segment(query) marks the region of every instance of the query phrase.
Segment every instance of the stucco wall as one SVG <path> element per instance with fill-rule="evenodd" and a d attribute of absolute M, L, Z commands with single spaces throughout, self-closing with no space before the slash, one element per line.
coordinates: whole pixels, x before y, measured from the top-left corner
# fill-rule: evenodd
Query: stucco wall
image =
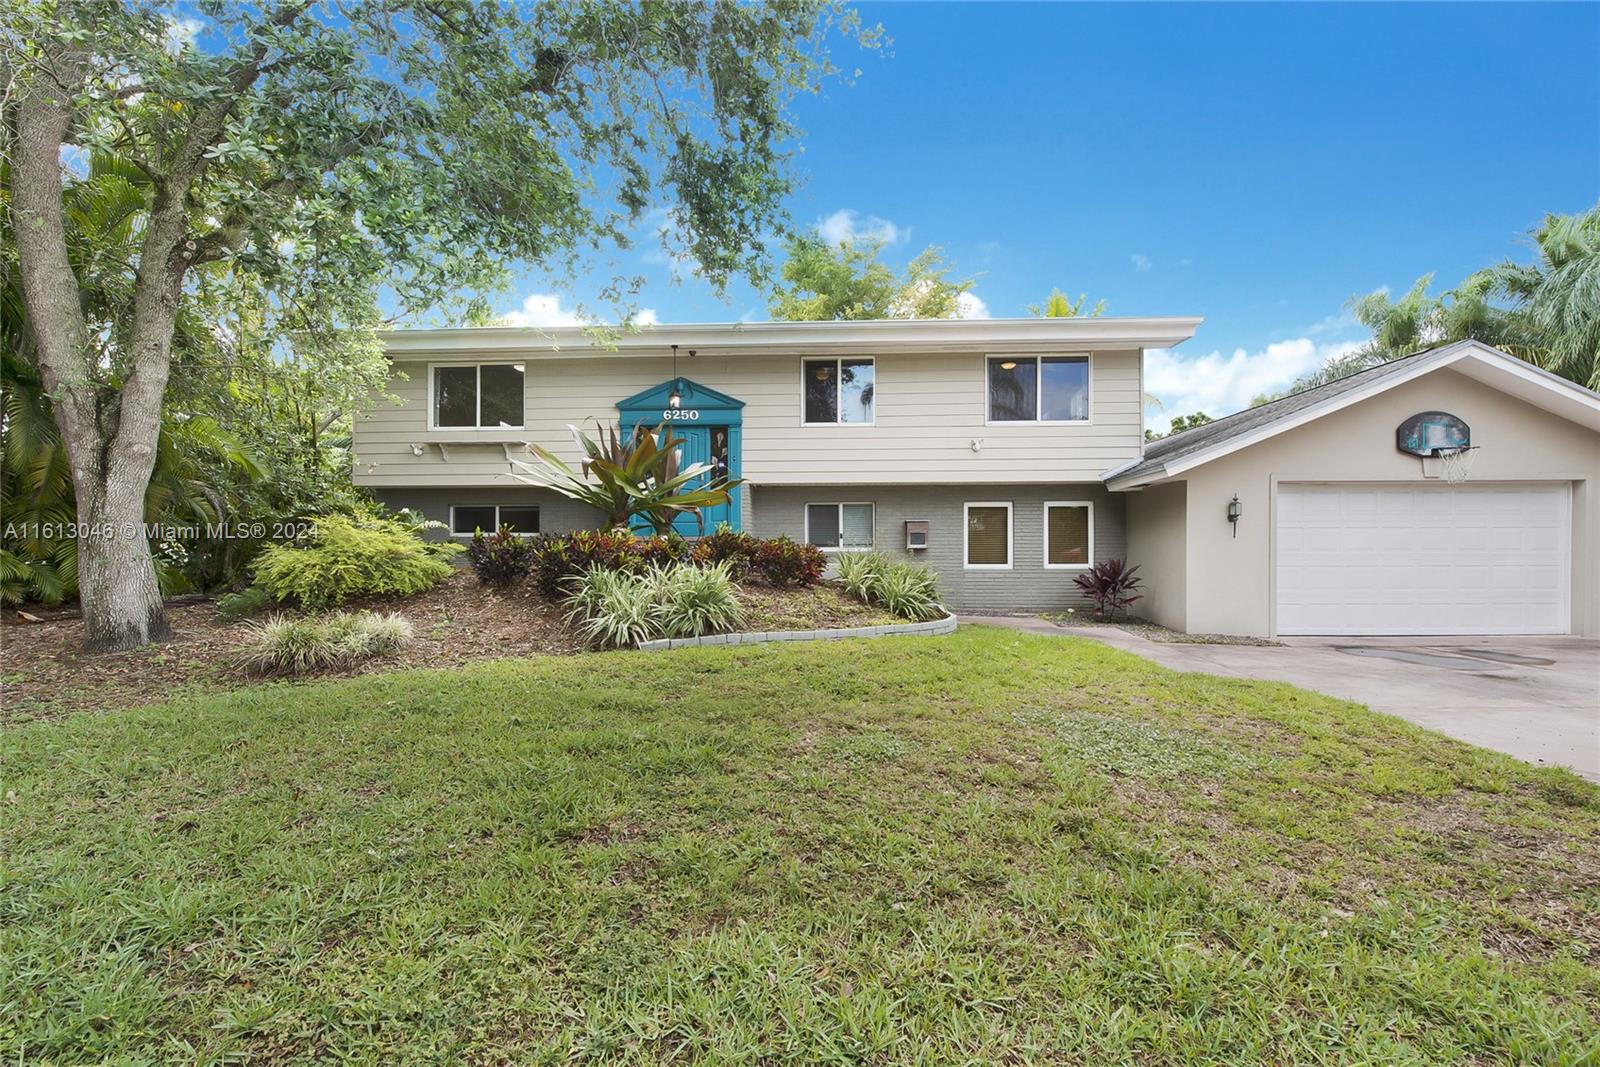
<path fill-rule="evenodd" d="M 743 475 L 757 484 L 868 484 L 894 482 L 964 484 L 972 482 L 1086 481 L 1139 455 L 1142 432 L 1139 350 L 1098 351 L 1091 354 L 1090 421 L 1080 424 L 987 424 L 984 352 L 902 352 L 875 356 L 875 425 L 803 426 L 801 418 L 801 356 L 727 349 L 679 360 L 680 374 L 744 401 Z M 604 353 L 501 353 L 454 355 L 437 363 L 524 362 L 525 431 L 428 430 L 429 360 L 396 362 L 390 388 L 402 403 L 377 398 L 356 416 L 354 427 L 354 481 L 367 486 L 513 485 L 505 446 L 527 459 L 520 443 L 534 440 L 575 464 L 581 457 L 566 427 L 616 418 L 615 402 L 669 378 L 672 364 L 667 357 Z"/>
<path fill-rule="evenodd" d="M 867 486 L 757 487 L 754 496 L 754 533 L 765 538 L 785 534 L 799 540 L 804 534 L 804 508 L 807 503 L 872 502 L 875 506 L 875 535 L 878 549 L 892 556 L 912 558 L 937 570 L 945 603 L 964 611 L 1055 611 L 1089 604 L 1072 584 L 1078 570 L 1046 569 L 1043 564 L 1043 508 L 1045 501 L 1091 501 L 1094 505 L 1094 552 L 1096 560 L 1124 556 L 1126 546 L 1125 499 L 1096 484 L 994 486 L 990 485 L 914 487 L 902 486 Z M 963 568 L 964 502 L 993 502 L 1012 501 L 1013 547 L 1011 569 L 970 571 Z M 928 550 L 908 554 L 904 547 L 904 521 L 928 520 L 931 524 Z"/>
<path fill-rule="evenodd" d="M 1466 419 L 1478 448 L 1471 476 L 1472 483 L 1544 481 L 1573 483 L 1572 632 L 1600 634 L 1600 579 L 1596 485 L 1600 483 L 1600 435 L 1508 396 L 1447 367 L 1187 473 L 1187 628 L 1192 631 L 1267 636 L 1273 630 L 1274 572 L 1272 557 L 1276 488 L 1282 482 L 1351 481 L 1439 484 L 1422 476 L 1419 460 L 1395 450 L 1394 431 L 1402 420 L 1422 410 L 1445 410 Z M 1236 539 L 1231 536 L 1224 509 L 1235 493 L 1244 507 Z"/>
<path fill-rule="evenodd" d="M 1143 600 L 1133 606 L 1134 613 L 1175 630 L 1187 630 L 1187 486 L 1182 481 L 1127 494 L 1128 562 L 1139 566 L 1139 576 L 1142 580 Z"/>

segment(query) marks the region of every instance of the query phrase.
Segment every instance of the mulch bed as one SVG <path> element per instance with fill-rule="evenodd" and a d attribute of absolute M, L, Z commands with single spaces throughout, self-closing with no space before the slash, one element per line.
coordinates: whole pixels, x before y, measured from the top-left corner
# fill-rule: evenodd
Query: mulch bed
<path fill-rule="evenodd" d="M 83 711 L 113 710 L 160 702 L 187 688 L 206 690 L 236 688 L 259 681 L 228 664 L 229 654 L 245 639 L 247 622 L 224 623 L 212 601 L 186 597 L 169 603 L 168 617 L 174 633 L 169 642 L 123 653 L 91 654 L 83 652 L 81 622 L 76 612 L 30 610 L 42 621 L 26 622 L 8 609 L 0 626 L 0 723 L 16 724 Z M 483 586 L 463 568 L 435 589 L 411 598 L 374 598 L 345 605 L 347 610 L 369 609 L 400 612 L 414 624 L 414 639 L 397 655 L 369 660 L 351 668 L 321 673 L 318 677 L 344 676 L 408 668 L 451 667 L 478 660 L 545 654 L 577 654 L 587 647 L 564 626 L 559 606 L 542 599 L 527 585 L 500 594 Z M 826 583 L 809 589 L 779 589 L 750 585 L 741 589 L 750 631 L 866 626 L 892 621 L 892 617 L 851 600 Z"/>

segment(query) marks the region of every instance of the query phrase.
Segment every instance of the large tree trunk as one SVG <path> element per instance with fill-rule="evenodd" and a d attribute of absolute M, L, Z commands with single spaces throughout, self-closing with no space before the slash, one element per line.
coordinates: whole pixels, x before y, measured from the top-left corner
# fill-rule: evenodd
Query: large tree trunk
<path fill-rule="evenodd" d="M 94 487 L 77 486 L 79 594 L 87 649 L 98 651 L 122 650 L 169 638 L 170 632 L 144 526 L 144 494 L 149 475 L 126 470 L 110 474 Z"/>
<path fill-rule="evenodd" d="M 170 635 L 143 524 L 143 499 L 153 468 L 181 271 L 172 269 L 171 253 L 182 216 L 169 201 L 167 219 L 153 219 L 149 228 L 159 243 L 146 240 L 144 251 L 158 253 L 142 261 L 135 305 L 131 366 L 118 393 L 111 393 L 97 378 L 97 355 L 80 303 L 80 288 L 67 251 L 60 152 L 71 121 L 71 97 L 85 79 L 87 56 L 68 45 L 49 50 L 46 71 L 33 77 L 16 102 L 13 148 L 12 204 L 23 293 L 44 383 L 70 460 L 78 516 L 79 588 L 89 650 L 126 649 Z"/>

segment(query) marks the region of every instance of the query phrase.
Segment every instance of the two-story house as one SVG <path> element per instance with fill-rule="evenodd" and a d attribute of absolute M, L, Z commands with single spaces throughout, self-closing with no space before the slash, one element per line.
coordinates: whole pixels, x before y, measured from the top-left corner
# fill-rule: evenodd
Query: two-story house
<path fill-rule="evenodd" d="M 417 509 L 461 535 L 507 523 L 527 533 L 596 527 L 598 513 L 512 476 L 534 441 L 576 465 L 582 458 L 568 426 L 671 424 L 688 454 L 744 478 L 731 506 L 705 518 L 767 537 L 786 534 L 836 552 L 867 548 L 913 557 L 938 571 L 945 601 L 963 610 L 1056 610 L 1083 603 L 1072 581 L 1090 562 L 1121 557 L 1143 566 L 1146 615 L 1177 629 L 1241 634 L 1594 632 L 1600 589 L 1596 531 L 1600 524 L 1600 396 L 1475 343 L 1438 349 L 1145 446 L 1142 353 L 1190 339 L 1200 318 L 1037 319 L 660 325 L 598 345 L 581 329 L 488 328 L 389 332 L 384 337 L 399 403 L 377 398 L 355 419 L 354 478 L 391 506 Z M 1448 446 L 1471 434 L 1473 481 L 1449 481 L 1440 454 L 1397 443 L 1397 426 L 1418 424 L 1416 413 L 1450 413 Z"/>

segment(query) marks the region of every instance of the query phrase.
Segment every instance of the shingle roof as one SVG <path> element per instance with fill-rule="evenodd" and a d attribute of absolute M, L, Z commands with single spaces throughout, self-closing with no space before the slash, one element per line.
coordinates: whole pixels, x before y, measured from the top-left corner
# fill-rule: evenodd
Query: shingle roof
<path fill-rule="evenodd" d="M 1166 465 L 1181 458 L 1252 432 L 1344 394 L 1408 371 L 1419 361 L 1467 342 L 1459 342 L 1413 354 L 1371 367 L 1320 386 L 1241 411 L 1198 427 L 1180 432 L 1147 444 L 1141 461 L 1134 466 L 1108 473 L 1106 480 L 1124 481 L 1153 473 L 1159 477 Z"/>

